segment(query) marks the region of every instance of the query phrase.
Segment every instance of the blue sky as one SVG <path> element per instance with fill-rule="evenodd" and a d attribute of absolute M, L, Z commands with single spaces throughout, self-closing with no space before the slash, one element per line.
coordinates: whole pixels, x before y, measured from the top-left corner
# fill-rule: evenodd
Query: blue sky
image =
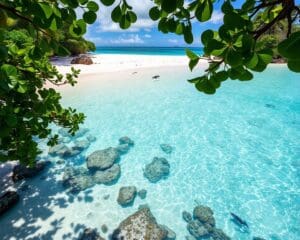
<path fill-rule="evenodd" d="M 153 5 L 152 0 L 126 0 L 131 5 L 138 16 L 138 21 L 126 30 L 121 30 L 117 24 L 113 23 L 110 16 L 111 12 L 114 7 L 106 7 L 100 4 L 100 9 L 98 13 L 98 17 L 95 23 L 89 26 L 85 38 L 94 42 L 98 46 L 171 46 L 169 47 L 178 46 L 186 46 L 183 39 L 183 36 L 179 36 L 171 33 L 167 34 L 160 33 L 157 29 L 157 25 L 158 23 L 151 20 L 148 15 L 148 11 Z M 202 32 L 207 29 L 217 29 L 223 20 L 223 15 L 220 10 L 220 4 L 224 1 L 217 1 L 214 12 L 210 21 L 204 23 L 194 22 L 193 24 L 194 42 L 191 46 L 197 47 L 201 45 L 200 37 Z M 239 0 L 234 3 L 239 5 L 245 1 Z M 295 1 L 299 3 L 299 0 Z"/>
<path fill-rule="evenodd" d="M 133 9 L 137 14 L 138 18 L 137 22 L 130 27 L 130 29 L 125 30 L 121 30 L 118 25 L 112 22 L 110 17 L 113 7 L 106 7 L 100 4 L 100 9 L 98 13 L 98 17 L 95 23 L 89 26 L 85 38 L 94 42 L 98 46 L 172 46 L 186 46 L 183 39 L 183 36 L 179 36 L 171 33 L 167 34 L 160 33 L 157 29 L 158 22 L 154 22 L 149 18 L 148 13 L 149 10 L 153 5 L 152 1 L 148 0 L 127 0 L 130 5 L 132 5 Z M 211 20 L 205 23 L 193 23 L 194 41 L 193 46 L 201 46 L 200 37 L 201 33 L 208 28 L 215 29 L 221 24 L 223 16 L 220 10 L 215 10 Z"/>

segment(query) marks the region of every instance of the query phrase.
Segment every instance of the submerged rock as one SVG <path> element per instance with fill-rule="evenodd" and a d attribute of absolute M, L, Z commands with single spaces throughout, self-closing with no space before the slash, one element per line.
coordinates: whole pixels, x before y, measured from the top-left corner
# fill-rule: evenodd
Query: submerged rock
<path fill-rule="evenodd" d="M 100 236 L 96 229 L 86 228 L 88 229 L 85 229 L 83 233 L 79 239 L 80 240 L 106 240 Z"/>
<path fill-rule="evenodd" d="M 215 228 L 214 228 L 211 234 L 211 236 L 213 239 L 214 240 L 230 240 L 231 238 L 226 235 L 223 231 L 223 230 Z"/>
<path fill-rule="evenodd" d="M 129 151 L 130 147 L 128 144 L 121 144 L 116 147 L 116 148 L 119 154 L 125 154 Z"/>
<path fill-rule="evenodd" d="M 5 192 L 0 197 L 0 215 L 2 214 L 14 206 L 19 200 L 19 196 L 17 192 L 15 191 L 7 191 Z"/>
<path fill-rule="evenodd" d="M 80 191 L 82 191 L 93 186 L 94 185 L 93 180 L 88 171 L 88 170 L 82 167 L 75 168 L 73 167 L 68 167 L 67 169 L 66 167 L 63 177 L 63 183 L 64 187 L 69 188 L 72 193 L 76 193 Z"/>
<path fill-rule="evenodd" d="M 253 237 L 253 240 L 266 240 L 264 238 L 258 237 Z"/>
<path fill-rule="evenodd" d="M 173 150 L 173 147 L 167 144 L 160 144 L 160 149 L 161 147 L 162 151 L 168 154 L 171 154 Z"/>
<path fill-rule="evenodd" d="M 106 224 L 104 224 L 101 226 L 101 230 L 103 233 L 107 233 L 108 232 L 108 228 Z"/>
<path fill-rule="evenodd" d="M 165 158 L 162 158 L 154 157 L 153 161 L 151 163 L 147 164 L 144 171 L 144 175 L 150 182 L 155 183 L 162 179 L 167 177 L 169 174 L 170 170 L 170 166 L 168 162 Z"/>
<path fill-rule="evenodd" d="M 124 187 L 121 187 L 119 191 L 119 195 L 118 196 L 117 201 L 120 205 L 124 207 L 132 205 L 137 194 L 137 190 L 135 186 L 128 186 Z"/>
<path fill-rule="evenodd" d="M 175 240 L 176 238 L 176 233 L 172 230 L 166 226 L 164 225 L 160 225 L 160 227 L 166 231 L 167 231 L 167 236 L 163 239 L 166 240 Z"/>
<path fill-rule="evenodd" d="M 155 218 L 152 214 L 149 208 L 142 208 L 136 212 L 132 215 L 125 219 L 113 233 L 111 239 L 114 240 L 120 240 L 124 239 L 129 240 L 143 239 L 156 240 L 163 240 L 167 238 L 168 232 L 159 225 L 157 223 Z"/>
<path fill-rule="evenodd" d="M 61 128 L 61 130 L 60 128 L 58 132 L 61 136 L 66 137 L 70 137 L 68 138 L 73 137 L 77 138 L 81 137 L 86 134 L 89 130 L 88 128 L 80 128 L 74 135 L 74 137 L 69 131 L 69 129 L 63 128 Z"/>
<path fill-rule="evenodd" d="M 87 140 L 83 139 L 79 140 L 75 140 L 74 142 L 74 146 L 71 148 L 74 150 L 82 151 L 88 148 L 90 144 L 91 143 Z"/>
<path fill-rule="evenodd" d="M 134 141 L 129 138 L 130 137 L 125 136 L 123 138 L 122 136 L 119 140 L 119 143 L 122 144 L 128 144 L 129 146 L 133 146 L 134 145 Z"/>
<path fill-rule="evenodd" d="M 104 170 L 110 168 L 119 158 L 119 154 L 116 148 L 115 148 L 110 147 L 103 150 L 99 150 L 94 152 L 88 156 L 86 161 L 87 163 L 87 168 L 91 170 Z"/>
<path fill-rule="evenodd" d="M 187 222 L 189 222 L 193 220 L 191 213 L 187 212 L 188 211 L 183 211 L 182 214 L 182 218 Z"/>
<path fill-rule="evenodd" d="M 42 171 L 43 171 L 46 166 L 50 164 L 50 162 L 48 161 L 40 161 L 36 163 L 35 166 L 31 167 L 25 166 L 21 164 L 17 165 L 13 168 L 13 175 L 12 177 L 13 181 L 17 181 L 25 178 L 29 178 L 33 177 L 37 175 Z"/>
<path fill-rule="evenodd" d="M 194 208 L 193 215 L 194 219 L 196 219 L 200 221 L 201 223 L 210 225 L 210 226 L 214 227 L 215 225 L 215 220 L 213 216 L 213 211 L 209 207 L 201 205 L 199 205 Z"/>
<path fill-rule="evenodd" d="M 200 221 L 196 220 L 193 220 L 188 223 L 187 228 L 191 235 L 197 239 L 207 237 L 209 237 L 209 232 Z"/>
<path fill-rule="evenodd" d="M 147 190 L 143 189 L 142 188 L 139 192 L 138 190 L 138 195 L 141 199 L 145 199 L 147 194 Z"/>
<path fill-rule="evenodd" d="M 86 136 L 87 140 L 91 143 L 96 141 L 96 137 L 90 134 Z"/>
<path fill-rule="evenodd" d="M 103 171 L 96 171 L 93 177 L 95 183 L 104 184 L 108 185 L 112 184 L 116 181 L 117 181 L 120 176 L 121 173 L 120 166 L 119 164 L 114 164 L 114 165 L 107 169 Z"/>
<path fill-rule="evenodd" d="M 64 144 L 62 143 L 59 144 L 54 146 L 49 149 L 49 155 L 54 156 L 59 156 L 65 158 L 66 158 L 78 155 L 80 152 L 80 151 L 75 149 L 71 149 Z"/>

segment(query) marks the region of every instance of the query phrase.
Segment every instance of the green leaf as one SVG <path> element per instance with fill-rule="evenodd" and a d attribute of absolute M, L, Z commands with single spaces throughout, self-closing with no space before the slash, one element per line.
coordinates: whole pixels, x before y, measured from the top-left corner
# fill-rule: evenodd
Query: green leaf
<path fill-rule="evenodd" d="M 189 27 L 185 27 L 184 30 L 184 39 L 186 43 L 191 44 L 193 41 L 193 35 L 191 31 L 191 28 Z"/>
<path fill-rule="evenodd" d="M 127 18 L 126 15 L 123 15 L 120 20 L 119 25 L 121 29 L 128 29 L 130 26 L 130 22 Z"/>
<path fill-rule="evenodd" d="M 221 82 L 221 81 L 225 81 L 228 77 L 228 75 L 227 71 L 220 71 L 214 74 L 216 75 L 214 75 L 215 79 L 216 79 Z"/>
<path fill-rule="evenodd" d="M 245 22 L 245 20 L 238 14 L 234 12 L 230 12 L 226 14 L 225 13 L 223 21 L 227 28 L 231 29 L 235 29 L 236 28 L 240 29 L 244 26 Z"/>
<path fill-rule="evenodd" d="M 115 1 L 116 0 L 100 0 L 103 4 L 103 5 L 107 6 L 111 6 Z"/>
<path fill-rule="evenodd" d="M 130 20 L 131 23 L 135 23 L 137 20 L 137 15 L 132 11 L 130 11 L 128 12 Z"/>
<path fill-rule="evenodd" d="M 247 81 L 253 79 L 253 75 L 250 71 L 246 70 L 244 70 L 242 74 L 240 74 L 238 78 L 239 78 L 239 80 L 243 81 Z"/>
<path fill-rule="evenodd" d="M 166 33 L 168 32 L 167 23 L 167 18 L 161 18 L 158 24 L 158 27 L 159 31 L 164 32 L 162 33 Z"/>
<path fill-rule="evenodd" d="M 242 64 L 242 55 L 238 52 L 233 49 L 229 49 L 227 52 L 226 58 L 225 58 L 227 63 L 231 66 L 234 67 L 235 67 Z"/>
<path fill-rule="evenodd" d="M 53 13 L 52 9 L 51 5 L 50 7 L 47 3 L 38 3 L 39 5 L 42 9 L 46 18 L 49 19 Z"/>
<path fill-rule="evenodd" d="M 5 60 L 3 59 L 7 58 L 8 54 L 8 50 L 6 46 L 4 46 L 0 45 L 0 60 Z"/>
<path fill-rule="evenodd" d="M 212 39 L 213 39 L 214 34 L 212 30 L 208 30 L 204 31 L 201 35 L 201 42 L 204 44 L 202 45 L 207 45 L 208 42 Z"/>
<path fill-rule="evenodd" d="M 177 6 L 176 0 L 161 0 L 161 4 L 162 10 L 163 10 L 168 13 L 170 13 L 176 10 Z"/>
<path fill-rule="evenodd" d="M 300 31 L 299 31 L 290 35 L 289 38 L 281 42 L 278 46 L 278 50 L 281 55 L 286 58 L 295 60 L 299 60 L 300 58 Z"/>
<path fill-rule="evenodd" d="M 287 65 L 290 70 L 298 73 L 300 72 L 300 60 L 298 59 L 299 60 L 295 60 L 289 59 Z"/>
<path fill-rule="evenodd" d="M 175 33 L 179 35 L 183 34 L 183 28 L 184 28 L 182 23 L 178 23 L 176 28 Z"/>
<path fill-rule="evenodd" d="M 121 6 L 118 6 L 114 8 L 111 14 L 111 18 L 114 22 L 119 23 L 121 19 L 122 15 L 122 11 L 120 7 Z"/>
<path fill-rule="evenodd" d="M 186 49 L 185 48 L 186 55 L 192 60 L 199 59 L 198 55 L 191 51 L 192 50 Z"/>
<path fill-rule="evenodd" d="M 198 90 L 203 92 L 207 94 L 213 94 L 217 91 L 216 90 L 214 86 L 207 78 L 206 76 L 206 78 L 199 81 L 195 84 L 195 86 Z"/>
<path fill-rule="evenodd" d="M 191 59 L 189 62 L 189 67 L 191 71 L 194 69 L 194 68 L 198 63 L 200 59 L 201 58 L 197 58 L 195 59 Z"/>
<path fill-rule="evenodd" d="M 96 13 L 92 11 L 87 11 L 89 12 L 85 12 L 83 15 L 83 19 L 86 23 L 91 24 L 95 22 L 97 17 Z"/>
<path fill-rule="evenodd" d="M 225 14 L 229 13 L 233 11 L 233 8 L 229 0 L 226 0 L 223 4 L 221 8 L 222 12 Z"/>
<path fill-rule="evenodd" d="M 250 68 L 251 69 L 255 67 L 258 63 L 259 59 L 257 54 L 256 53 L 252 53 L 254 54 L 249 58 L 245 60 L 245 63 L 246 67 Z"/>
<path fill-rule="evenodd" d="M 149 11 L 149 15 L 152 20 L 155 21 L 159 19 L 160 17 L 160 11 L 158 7 L 152 7 Z"/>
<path fill-rule="evenodd" d="M 90 11 L 91 11 L 95 12 L 99 10 L 99 7 L 97 3 L 93 1 L 89 1 L 91 2 L 88 2 L 87 7 L 89 10 Z"/>
<path fill-rule="evenodd" d="M 263 50 L 262 50 L 258 52 L 257 53 L 259 57 L 265 64 L 269 64 L 272 60 L 273 56 L 273 51 L 270 49 L 265 49 Z"/>
<path fill-rule="evenodd" d="M 70 55 L 70 51 L 66 48 L 60 45 L 59 44 L 58 48 L 57 52 L 56 52 L 58 56 L 66 56 Z"/>
<path fill-rule="evenodd" d="M 3 71 L 6 75 L 8 77 L 12 76 L 16 77 L 17 75 L 17 68 L 15 66 L 8 64 L 3 64 L 1 67 L 1 71 Z"/>
<path fill-rule="evenodd" d="M 176 31 L 177 23 L 173 18 L 172 18 L 168 20 L 167 23 L 167 27 L 169 32 L 175 32 Z"/>
<path fill-rule="evenodd" d="M 212 0 L 204 0 L 204 2 L 198 6 L 195 12 L 195 15 L 197 19 L 201 22 L 203 22 L 208 21 L 211 17 L 213 10 L 213 5 L 211 1 Z"/>

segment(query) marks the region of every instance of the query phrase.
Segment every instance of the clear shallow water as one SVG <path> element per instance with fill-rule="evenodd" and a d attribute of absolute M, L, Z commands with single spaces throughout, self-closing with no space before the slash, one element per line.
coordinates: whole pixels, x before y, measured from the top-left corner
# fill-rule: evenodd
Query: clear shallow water
<path fill-rule="evenodd" d="M 156 55 L 181 56 L 186 55 L 185 52 L 185 48 L 183 47 L 97 47 L 95 53 L 98 54 L 127 54 L 148 55 Z M 193 47 L 195 48 L 188 48 L 199 54 L 203 54 L 203 49 L 201 48 L 197 48 Z"/>
<path fill-rule="evenodd" d="M 176 232 L 177 238 L 181 240 L 187 235 L 186 225 L 181 216 L 183 210 L 192 211 L 196 201 L 213 209 L 218 227 L 234 239 L 249 240 L 254 236 L 258 236 L 274 240 L 283 239 L 298 240 L 300 235 L 300 149 L 299 145 L 300 133 L 300 88 L 299 75 L 290 73 L 283 66 L 274 66 L 264 73 L 256 76 L 254 81 L 241 83 L 236 81 L 229 81 L 213 96 L 206 96 L 196 91 L 193 86 L 184 81 L 190 75 L 185 68 L 167 69 L 152 69 L 141 71 L 134 75 L 129 71 L 113 75 L 85 78 L 79 86 L 62 90 L 63 94 L 64 104 L 74 106 L 87 115 L 85 125 L 97 139 L 81 157 L 66 161 L 69 165 L 77 165 L 84 164 L 84 157 L 96 150 L 117 145 L 119 137 L 127 135 L 135 141 L 135 145 L 120 161 L 122 173 L 118 183 L 112 186 L 98 185 L 76 196 L 67 195 L 59 182 L 63 171 L 63 166 L 55 165 L 45 174 L 46 180 L 32 179 L 30 189 L 22 195 L 23 200 L 14 209 L 0 218 L 0 239 L 33 239 L 74 239 L 84 227 L 96 227 L 100 230 L 102 224 L 108 225 L 110 232 L 127 216 L 137 210 L 138 205 L 148 203 L 159 224 L 165 224 Z M 171 172 L 169 178 L 152 185 L 143 176 L 143 167 L 156 156 L 165 157 L 171 165 Z M 145 188 L 148 192 L 146 200 L 137 198 L 133 207 L 121 208 L 116 201 L 119 188 L 125 185 L 135 185 L 140 189 Z M 229 211 L 234 212 L 247 221 L 250 227 L 250 233 L 242 233 L 230 220 Z M 164 154 L 158 146 L 162 143 L 167 143 L 176 148 L 171 155 Z M 156 74 L 161 75 L 160 81 L 154 81 L 151 77 Z M 111 195 L 107 201 L 102 198 L 107 194 Z M 46 151 L 42 157 L 47 158 Z"/>

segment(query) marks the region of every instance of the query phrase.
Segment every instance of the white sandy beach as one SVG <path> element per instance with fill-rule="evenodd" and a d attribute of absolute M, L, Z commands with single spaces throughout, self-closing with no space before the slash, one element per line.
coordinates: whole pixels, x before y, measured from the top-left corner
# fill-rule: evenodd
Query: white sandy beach
<path fill-rule="evenodd" d="M 188 66 L 189 59 L 185 56 L 166 56 L 144 55 L 136 55 L 114 54 L 105 54 L 101 55 L 91 55 L 94 64 L 90 65 L 74 64 L 70 64 L 72 58 L 60 58 L 52 62 L 57 66 L 58 70 L 63 74 L 70 72 L 70 68 L 73 67 L 81 70 L 81 74 L 93 74 L 113 72 L 119 72 L 127 70 L 135 70 L 143 68 L 164 67 Z M 204 64 L 208 63 L 204 60 L 200 60 L 199 64 Z"/>

